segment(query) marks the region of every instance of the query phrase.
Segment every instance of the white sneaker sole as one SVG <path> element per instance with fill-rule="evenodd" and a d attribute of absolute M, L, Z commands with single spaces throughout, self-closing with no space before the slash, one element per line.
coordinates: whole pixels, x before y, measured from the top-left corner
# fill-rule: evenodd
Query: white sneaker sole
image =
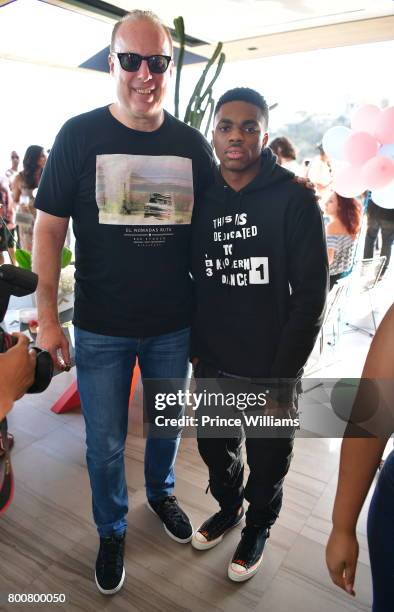
<path fill-rule="evenodd" d="M 192 533 L 190 537 L 186 539 L 182 539 L 177 537 L 173 534 L 170 531 L 163 522 L 160 518 L 156 512 L 151 506 L 148 500 L 147 505 L 147 506 L 150 510 L 161 522 L 165 531 L 170 538 L 177 542 L 182 544 L 186 544 L 190 542 L 193 538 L 194 530 L 193 526 L 191 524 Z"/>
<path fill-rule="evenodd" d="M 121 579 L 118 585 L 113 589 L 107 590 L 102 588 L 99 584 L 97 579 L 96 572 L 95 575 L 95 579 L 96 585 L 99 591 L 104 595 L 112 595 L 116 593 L 122 588 L 125 578 L 125 569 L 123 566 L 123 570 Z"/>
<path fill-rule="evenodd" d="M 242 566 L 239 566 L 241 571 L 236 571 L 231 568 L 232 563 L 230 562 L 228 569 L 228 577 L 233 581 L 238 582 L 242 582 L 247 580 L 254 576 L 258 571 L 263 559 L 263 554 L 258 562 L 247 571 L 242 571 Z"/>
<path fill-rule="evenodd" d="M 215 539 L 210 541 L 203 542 L 199 541 L 196 537 L 196 533 L 198 533 L 201 526 L 192 537 L 192 545 L 195 549 L 205 551 L 203 550 L 208 550 L 214 547 L 220 543 L 223 539 L 225 534 L 232 529 L 238 525 L 243 519 L 245 515 L 244 511 L 240 516 L 238 521 L 232 526 L 225 531 L 222 535 Z"/>

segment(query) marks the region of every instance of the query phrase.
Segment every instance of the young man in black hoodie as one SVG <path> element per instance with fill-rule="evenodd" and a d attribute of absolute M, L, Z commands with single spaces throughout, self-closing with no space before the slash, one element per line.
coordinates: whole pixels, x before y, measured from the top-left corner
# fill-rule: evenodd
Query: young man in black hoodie
<path fill-rule="evenodd" d="M 216 182 L 205 194 L 193 222 L 193 274 L 195 278 L 197 301 L 192 344 L 192 354 L 196 379 L 211 378 L 220 379 L 222 386 L 225 379 L 254 384 L 269 379 L 269 408 L 273 414 L 284 408 L 292 410 L 297 397 L 296 387 L 321 326 L 327 292 L 328 264 L 322 217 L 313 192 L 295 181 L 292 173 L 280 167 L 267 145 L 268 107 L 263 97 L 252 89 L 239 88 L 228 91 L 220 98 L 215 109 L 213 143 L 221 165 Z M 239 523 L 244 515 L 243 500 L 250 502 L 241 540 L 229 565 L 228 576 L 235 581 L 247 580 L 258 571 L 269 530 L 278 517 L 281 506 L 283 480 L 290 466 L 294 437 L 294 428 L 289 427 L 284 435 L 265 437 L 246 436 L 246 446 L 250 475 L 244 489 L 241 449 L 243 436 L 241 427 L 234 437 L 207 437 L 201 428 L 198 435 L 199 452 L 208 467 L 210 488 L 221 509 L 204 522 L 194 535 L 192 545 L 199 550 L 209 549 L 221 541 L 225 532 Z M 276 402 L 271 398 L 276 388 Z M 265 382 L 261 389 L 268 390 Z"/>

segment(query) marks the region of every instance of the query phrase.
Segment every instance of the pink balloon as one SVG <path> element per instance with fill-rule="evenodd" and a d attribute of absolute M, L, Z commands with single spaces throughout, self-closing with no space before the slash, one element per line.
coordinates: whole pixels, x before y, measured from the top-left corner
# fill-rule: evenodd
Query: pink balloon
<path fill-rule="evenodd" d="M 394 107 L 390 107 L 383 110 L 377 120 L 375 130 L 375 136 L 381 144 L 389 144 L 394 143 Z"/>
<path fill-rule="evenodd" d="M 347 197 L 355 197 L 360 195 L 366 190 L 367 186 L 363 178 L 360 167 L 352 166 L 347 164 L 335 170 L 332 186 L 333 190 L 340 195 Z"/>
<path fill-rule="evenodd" d="M 381 114 L 381 110 L 375 105 L 368 104 L 361 107 L 356 110 L 353 115 L 351 119 L 351 128 L 356 132 L 366 132 L 374 136 L 376 127 L 376 123 Z"/>
<path fill-rule="evenodd" d="M 362 177 L 369 189 L 379 189 L 384 187 L 394 180 L 394 161 L 384 156 L 376 156 L 366 162 L 361 171 Z"/>
<path fill-rule="evenodd" d="M 379 147 L 379 144 L 376 138 L 366 132 L 355 132 L 348 137 L 345 143 L 344 148 L 345 160 L 355 166 L 361 166 L 368 160 L 376 155 Z"/>

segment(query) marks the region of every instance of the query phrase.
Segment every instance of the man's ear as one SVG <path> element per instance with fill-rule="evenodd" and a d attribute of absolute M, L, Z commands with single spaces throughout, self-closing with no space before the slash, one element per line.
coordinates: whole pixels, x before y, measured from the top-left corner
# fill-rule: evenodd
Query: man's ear
<path fill-rule="evenodd" d="M 109 71 L 111 75 L 113 75 L 114 69 L 114 62 L 113 57 L 110 53 L 108 56 Z"/>
<path fill-rule="evenodd" d="M 266 132 L 264 135 L 262 144 L 262 148 L 265 148 L 267 146 L 269 138 L 269 134 Z"/>

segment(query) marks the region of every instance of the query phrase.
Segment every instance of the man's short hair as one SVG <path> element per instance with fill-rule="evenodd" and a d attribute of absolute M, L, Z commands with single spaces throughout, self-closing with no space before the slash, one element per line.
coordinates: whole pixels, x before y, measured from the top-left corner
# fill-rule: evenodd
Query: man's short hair
<path fill-rule="evenodd" d="M 238 101 L 242 101 L 257 106 L 262 112 L 266 127 L 268 126 L 269 114 L 268 104 L 263 96 L 255 90 L 245 87 L 239 87 L 228 90 L 220 97 L 216 105 L 214 115 L 216 116 L 222 105 L 229 102 Z"/>
<path fill-rule="evenodd" d="M 170 32 L 169 30 L 155 13 L 149 10 L 143 10 L 135 9 L 126 14 L 123 18 L 116 22 L 112 30 L 110 50 L 114 51 L 115 44 L 116 38 L 117 33 L 121 25 L 126 22 L 132 21 L 145 20 L 160 28 L 162 28 L 165 33 L 170 45 L 171 56 L 172 55 L 173 49 L 173 43 Z"/>

